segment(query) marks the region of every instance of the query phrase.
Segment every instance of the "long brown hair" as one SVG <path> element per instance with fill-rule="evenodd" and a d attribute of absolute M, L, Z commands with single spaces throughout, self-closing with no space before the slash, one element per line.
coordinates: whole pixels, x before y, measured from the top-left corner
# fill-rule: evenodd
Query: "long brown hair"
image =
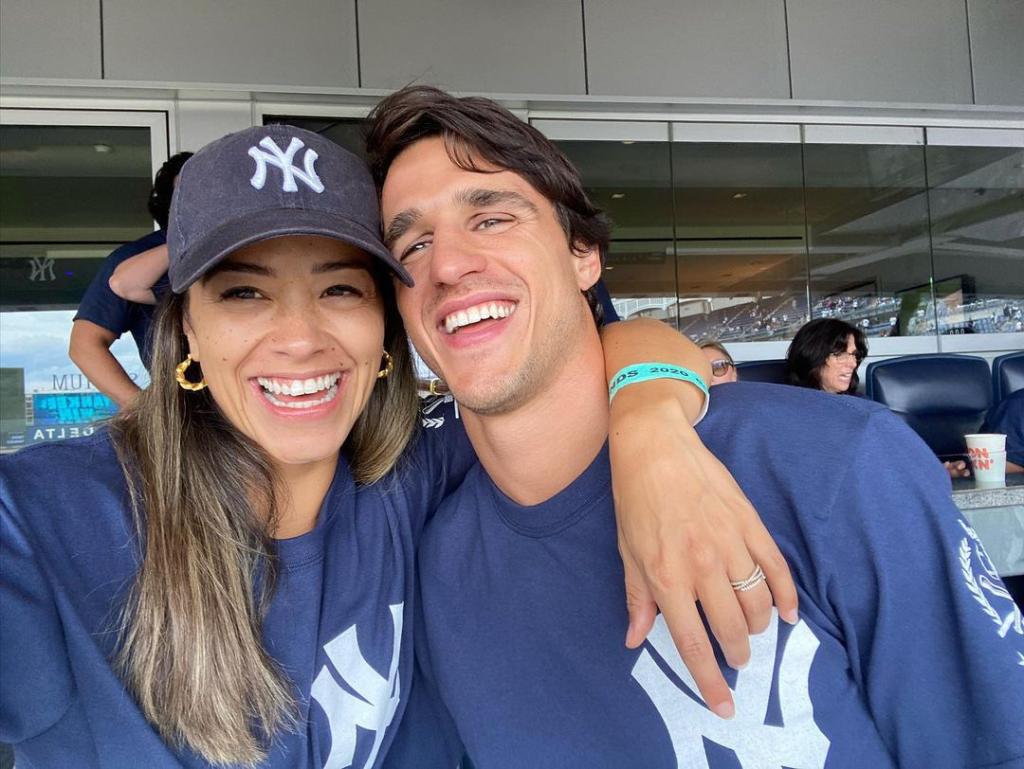
<path fill-rule="evenodd" d="M 297 714 L 293 686 L 261 644 L 261 624 L 276 581 L 272 534 L 279 514 L 274 468 L 266 452 L 230 424 L 207 391 L 187 392 L 177 385 L 173 372 L 188 350 L 181 323 L 188 307 L 184 295 L 167 298 L 153 326 L 151 385 L 111 425 L 111 434 L 128 482 L 140 542 L 141 567 L 124 607 L 116 666 L 146 716 L 170 746 L 186 746 L 214 764 L 253 765 L 263 759 L 273 734 L 295 726 Z M 385 347 L 395 360 L 392 375 L 378 382 L 343 448 L 356 480 L 371 484 L 392 468 L 413 434 L 417 405 L 411 358 L 388 278 L 378 279 L 385 306 Z"/>

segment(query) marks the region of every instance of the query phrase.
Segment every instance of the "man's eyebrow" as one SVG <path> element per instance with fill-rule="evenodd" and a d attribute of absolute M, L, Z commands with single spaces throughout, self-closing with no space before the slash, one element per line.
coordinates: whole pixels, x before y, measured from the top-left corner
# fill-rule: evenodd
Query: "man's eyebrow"
<path fill-rule="evenodd" d="M 511 190 L 500 190 L 484 188 L 470 188 L 459 191 L 455 196 L 456 202 L 472 207 L 487 207 L 497 205 L 513 205 L 533 213 L 539 211 L 534 203 L 518 192 Z"/>
<path fill-rule="evenodd" d="M 421 218 L 422 214 L 417 208 L 410 208 L 402 211 L 392 218 L 385 231 L 383 240 L 386 247 L 390 249 L 394 242 L 398 240 Z"/>
<path fill-rule="evenodd" d="M 512 190 L 501 190 L 482 188 L 469 188 L 458 191 L 454 196 L 454 201 L 458 204 L 476 208 L 484 208 L 497 205 L 510 205 L 527 211 L 534 214 L 538 213 L 538 207 L 531 201 L 520 193 Z M 409 231 L 422 216 L 422 212 L 415 208 L 408 208 L 393 216 L 386 229 L 383 238 L 385 246 L 389 248 Z"/>
<path fill-rule="evenodd" d="M 220 273 L 229 272 L 233 272 L 270 277 L 276 275 L 272 269 L 256 264 L 232 260 L 226 260 L 219 263 L 207 271 L 201 278 L 201 282 L 205 283 Z"/>

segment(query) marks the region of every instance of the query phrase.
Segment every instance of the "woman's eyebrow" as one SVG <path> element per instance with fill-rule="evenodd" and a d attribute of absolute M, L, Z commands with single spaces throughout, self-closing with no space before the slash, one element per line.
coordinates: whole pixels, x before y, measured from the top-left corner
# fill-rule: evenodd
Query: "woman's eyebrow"
<path fill-rule="evenodd" d="M 226 272 L 235 272 L 262 276 L 267 277 L 272 277 L 276 274 L 272 269 L 264 266 L 252 263 L 231 260 L 229 261 L 222 261 L 207 271 L 202 277 L 201 282 L 206 283 L 217 275 Z"/>
<path fill-rule="evenodd" d="M 358 269 L 370 272 L 369 266 L 364 262 L 360 260 L 348 259 L 337 259 L 315 265 L 312 270 L 313 274 L 323 274 L 339 270 L 354 269 Z"/>

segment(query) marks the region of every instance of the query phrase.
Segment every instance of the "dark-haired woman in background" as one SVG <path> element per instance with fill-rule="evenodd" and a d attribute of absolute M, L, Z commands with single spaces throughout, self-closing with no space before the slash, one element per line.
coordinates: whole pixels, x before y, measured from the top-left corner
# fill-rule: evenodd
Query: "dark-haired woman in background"
<path fill-rule="evenodd" d="M 857 369 L 867 354 L 867 346 L 865 336 L 861 330 L 841 320 L 829 318 L 813 319 L 799 329 L 787 352 L 787 376 L 790 384 L 820 390 L 834 394 L 855 394 L 859 381 Z"/>
<path fill-rule="evenodd" d="M 858 367 L 867 355 L 868 350 L 865 336 L 861 330 L 850 324 L 834 318 L 821 318 L 812 320 L 800 328 L 787 351 L 787 376 L 790 384 L 815 389 L 834 394 L 855 394 L 859 383 Z M 960 460 L 942 462 L 951 477 L 967 477 L 971 474 L 965 462 Z"/>

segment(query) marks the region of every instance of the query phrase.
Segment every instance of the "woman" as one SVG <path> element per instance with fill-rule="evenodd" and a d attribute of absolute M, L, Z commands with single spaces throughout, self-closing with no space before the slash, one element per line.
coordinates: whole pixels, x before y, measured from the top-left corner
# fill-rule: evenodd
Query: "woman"
<path fill-rule="evenodd" d="M 790 383 L 834 394 L 855 394 L 859 383 L 858 367 L 867 355 L 868 350 L 865 336 L 861 330 L 841 320 L 829 318 L 813 319 L 799 329 L 787 352 L 787 370 Z M 943 466 L 951 477 L 970 477 L 970 472 L 964 460 L 943 461 Z"/>
<path fill-rule="evenodd" d="M 734 360 L 723 344 L 715 341 L 705 341 L 698 346 L 711 367 L 712 377 L 711 386 L 738 381 L 738 374 Z"/>
<path fill-rule="evenodd" d="M 0 466 L 2 533 L 0 740 L 16 743 L 20 766 L 159 767 L 230 765 L 281 767 L 374 766 L 386 751 L 412 678 L 413 553 L 425 517 L 471 461 L 467 443 L 457 430 L 427 430 L 412 440 L 417 406 L 406 337 L 395 309 L 390 276 L 409 277 L 379 240 L 375 190 L 362 163 L 324 138 L 285 126 L 270 126 L 229 135 L 196 154 L 183 172 L 172 212 L 170 279 L 174 295 L 165 300 L 155 327 L 152 384 L 108 429 L 82 440 L 45 445 L 4 458 Z M 450 415 L 434 411 L 435 426 Z"/>
<path fill-rule="evenodd" d="M 787 354 L 787 371 L 790 384 L 820 390 L 834 394 L 855 394 L 859 381 L 857 369 L 867 354 L 867 345 L 863 332 L 846 322 L 831 318 L 819 318 L 810 321 L 800 328 L 789 347 Z"/>

